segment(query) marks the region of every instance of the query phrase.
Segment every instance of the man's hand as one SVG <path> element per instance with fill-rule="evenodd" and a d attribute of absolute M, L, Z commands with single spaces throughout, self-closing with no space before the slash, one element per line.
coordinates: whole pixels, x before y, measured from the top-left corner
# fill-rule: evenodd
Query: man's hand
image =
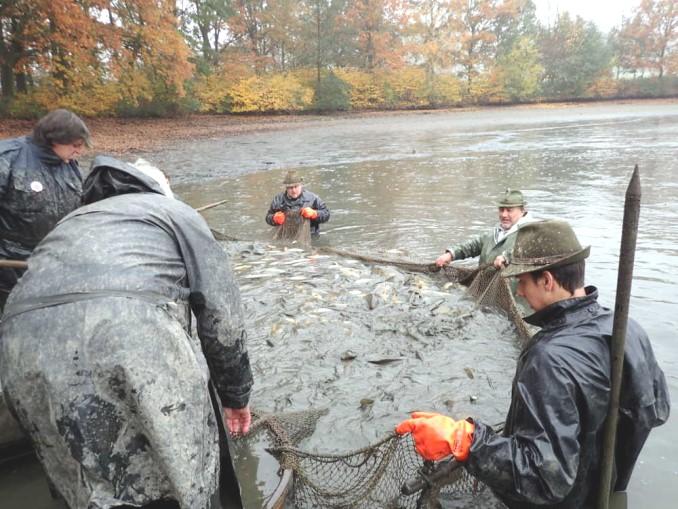
<path fill-rule="evenodd" d="M 310 207 L 303 207 L 300 212 L 302 216 L 303 217 L 307 219 L 313 220 L 317 218 L 318 216 L 318 212 L 312 208 Z"/>
<path fill-rule="evenodd" d="M 436 266 L 441 267 L 449 263 L 453 260 L 453 256 L 449 251 L 444 253 L 444 254 L 437 258 L 435 262 Z"/>
<path fill-rule="evenodd" d="M 279 211 L 274 214 L 272 218 L 273 222 L 277 225 L 281 225 L 285 222 L 286 218 L 285 212 Z"/>
<path fill-rule="evenodd" d="M 498 270 L 499 270 L 503 269 L 507 264 L 508 266 L 508 262 L 506 259 L 503 255 L 498 255 L 495 259 L 493 263 L 494 267 Z"/>
<path fill-rule="evenodd" d="M 243 435 L 248 433 L 251 423 L 251 415 L 249 406 L 245 406 L 244 408 L 236 409 L 224 407 L 223 412 L 224 420 L 229 431 L 234 436 Z"/>
<path fill-rule="evenodd" d="M 400 423 L 396 428 L 396 433 L 400 434 L 411 433 L 418 453 L 426 460 L 436 461 L 450 455 L 454 456 L 456 460 L 462 462 L 468 459 L 470 448 L 473 441 L 474 424 L 465 420 L 456 421 L 449 417 L 437 413 L 419 412 L 412 412 L 411 418 Z"/>

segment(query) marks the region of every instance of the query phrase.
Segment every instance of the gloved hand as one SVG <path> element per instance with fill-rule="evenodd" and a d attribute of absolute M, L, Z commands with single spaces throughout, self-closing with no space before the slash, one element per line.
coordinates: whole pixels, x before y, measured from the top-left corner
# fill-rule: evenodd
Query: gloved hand
<path fill-rule="evenodd" d="M 272 218 L 274 223 L 277 225 L 281 225 L 285 222 L 286 218 L 285 213 L 281 211 L 279 211 L 274 214 Z"/>
<path fill-rule="evenodd" d="M 303 207 L 300 212 L 303 218 L 310 219 L 312 220 L 317 218 L 318 216 L 318 212 L 310 207 Z"/>
<path fill-rule="evenodd" d="M 473 441 L 474 424 L 465 420 L 456 421 L 449 417 L 437 413 L 421 412 L 412 412 L 411 418 L 400 423 L 396 428 L 396 432 L 401 435 L 411 431 L 414 441 L 416 450 L 424 459 L 436 461 L 452 454 L 457 461 L 463 462 L 468 459 L 470 448 Z"/>

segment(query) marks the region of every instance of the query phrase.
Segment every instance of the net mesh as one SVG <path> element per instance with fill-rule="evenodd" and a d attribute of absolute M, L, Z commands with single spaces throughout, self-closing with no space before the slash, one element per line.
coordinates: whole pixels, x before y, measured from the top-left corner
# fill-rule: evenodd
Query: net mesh
<path fill-rule="evenodd" d="M 485 307 L 503 311 L 514 326 L 524 345 L 524 343 L 533 335 L 534 330 L 529 327 L 523 319 L 523 313 L 515 299 L 513 290 L 509 279 L 502 276 L 500 271 L 491 266 L 485 266 L 461 275 L 458 268 L 446 267 L 444 272 L 445 276 L 467 287 L 468 293 L 474 298 L 477 307 Z"/>
<path fill-rule="evenodd" d="M 275 228 L 273 235 L 273 239 L 276 243 L 295 244 L 302 246 L 309 247 L 311 243 L 310 221 L 301 216 L 299 208 L 293 208 L 285 211 L 286 220 L 283 224 Z"/>
<path fill-rule="evenodd" d="M 437 465 L 425 463 L 416 452 L 410 435 L 400 436 L 391 434 L 380 441 L 367 447 L 339 455 L 310 453 L 290 447 L 278 447 L 270 450 L 278 460 L 283 468 L 294 470 L 293 506 L 300 509 L 311 508 L 381 508 L 388 509 L 402 508 L 435 507 L 440 493 L 475 495 L 485 487 L 463 469 L 456 469 L 444 478 L 423 484 L 423 489 L 407 494 L 401 491 L 406 484 L 420 479 L 418 472 L 426 470 L 435 471 Z"/>

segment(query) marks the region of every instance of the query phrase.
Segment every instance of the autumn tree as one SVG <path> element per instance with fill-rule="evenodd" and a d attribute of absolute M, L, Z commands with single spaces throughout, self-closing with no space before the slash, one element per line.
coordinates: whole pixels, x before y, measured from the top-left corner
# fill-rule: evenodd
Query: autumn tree
<path fill-rule="evenodd" d="M 524 38 L 535 40 L 539 33 L 539 23 L 536 16 L 536 6 L 532 0 L 511 0 L 504 3 L 505 7 L 498 12 L 493 29 L 496 38 L 497 52 L 497 56 L 500 57 L 513 51 L 515 45 L 524 46 Z"/>
<path fill-rule="evenodd" d="M 0 85 L 3 99 L 7 100 L 13 97 L 16 90 L 20 92 L 27 92 L 28 69 L 31 57 L 32 33 L 36 29 L 35 20 L 36 5 L 28 0 L 7 1 L 3 0 L 0 4 Z"/>
<path fill-rule="evenodd" d="M 228 21 L 235 13 L 231 0 L 181 0 L 179 4 L 180 26 L 189 44 L 199 56 L 198 60 L 199 64 L 198 69 L 203 73 L 210 72 L 211 69 L 219 64 L 220 56 L 222 49 L 237 42 L 237 36 L 229 30 Z"/>
<path fill-rule="evenodd" d="M 268 33 L 271 52 L 278 69 L 283 72 L 299 66 L 298 56 L 301 34 L 300 2 L 296 0 L 269 0 L 267 9 L 265 13 L 265 18 L 269 27 Z"/>
<path fill-rule="evenodd" d="M 429 100 L 434 105 L 437 101 L 437 76 L 445 69 L 449 70 L 453 62 L 452 55 L 457 41 L 453 39 L 453 33 L 451 28 L 453 16 L 451 0 L 411 0 L 409 13 L 409 29 L 406 33 L 408 40 L 406 46 L 414 62 L 422 65 L 425 70 L 426 85 L 429 90 Z"/>
<path fill-rule="evenodd" d="M 347 5 L 347 9 L 342 19 L 347 30 L 353 33 L 355 44 L 355 51 L 358 67 L 366 69 L 370 72 L 379 67 L 400 67 L 403 61 L 402 42 L 402 30 L 407 18 L 402 0 L 355 0 Z"/>
<path fill-rule="evenodd" d="M 455 53 L 455 64 L 461 69 L 460 74 L 466 83 L 466 91 L 468 95 L 472 95 L 474 80 L 480 73 L 489 70 L 497 53 L 497 39 L 498 27 L 501 21 L 505 23 L 507 18 L 512 18 L 516 16 L 518 3 L 512 0 L 453 0 L 454 17 L 452 21 L 452 29 L 458 33 L 454 38 L 458 40 Z"/>
<path fill-rule="evenodd" d="M 539 38 L 539 49 L 542 56 L 542 65 L 544 69 L 543 89 L 546 96 L 558 98 L 570 98 L 583 96 L 588 87 L 604 74 L 610 72 L 612 63 L 612 53 L 605 39 L 602 34 L 593 23 L 586 22 L 578 16 L 573 20 L 567 12 L 558 16 L 553 26 L 544 28 Z"/>
<path fill-rule="evenodd" d="M 678 6 L 675 0 L 642 0 L 639 6 L 630 20 L 626 20 L 622 26 L 618 36 L 618 41 L 621 51 L 620 64 L 629 70 L 649 70 L 661 79 L 668 72 L 678 72 L 678 16 Z"/>
<path fill-rule="evenodd" d="M 498 60 L 498 67 L 500 71 L 504 89 L 510 101 L 523 101 L 535 98 L 540 93 L 542 77 L 544 69 L 540 62 L 541 56 L 534 40 L 525 36 L 514 41 L 509 52 L 501 55 Z"/>

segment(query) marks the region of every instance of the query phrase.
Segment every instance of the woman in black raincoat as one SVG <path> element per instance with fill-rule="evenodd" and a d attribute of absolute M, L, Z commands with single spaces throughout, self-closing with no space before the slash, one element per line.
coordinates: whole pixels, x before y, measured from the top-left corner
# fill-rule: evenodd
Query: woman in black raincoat
<path fill-rule="evenodd" d="M 27 271 L 9 296 L 1 329 L 0 376 L 7 401 L 33 443 L 47 475 L 71 509 L 103 509 L 121 506 L 141 506 L 158 500 L 173 501 L 185 509 L 218 508 L 220 471 L 232 470 L 223 433 L 222 414 L 232 432 L 246 432 L 250 422 L 248 402 L 252 382 L 240 295 L 227 258 L 200 215 L 188 205 L 172 198 L 168 183 L 154 168 L 135 167 L 109 157 L 97 157 L 84 186 L 84 206 L 67 216 L 35 249 Z M 192 313 L 196 320 L 198 338 L 190 334 Z"/>
<path fill-rule="evenodd" d="M 82 190 L 82 177 L 76 160 L 83 152 L 90 139 L 89 131 L 83 121 L 70 111 L 59 109 L 51 112 L 38 121 L 31 136 L 0 141 L 0 259 L 11 260 L 25 260 L 38 243 L 56 224 L 63 217 L 80 205 Z M 0 313 L 9 292 L 23 271 L 9 268 L 0 268 Z"/>

